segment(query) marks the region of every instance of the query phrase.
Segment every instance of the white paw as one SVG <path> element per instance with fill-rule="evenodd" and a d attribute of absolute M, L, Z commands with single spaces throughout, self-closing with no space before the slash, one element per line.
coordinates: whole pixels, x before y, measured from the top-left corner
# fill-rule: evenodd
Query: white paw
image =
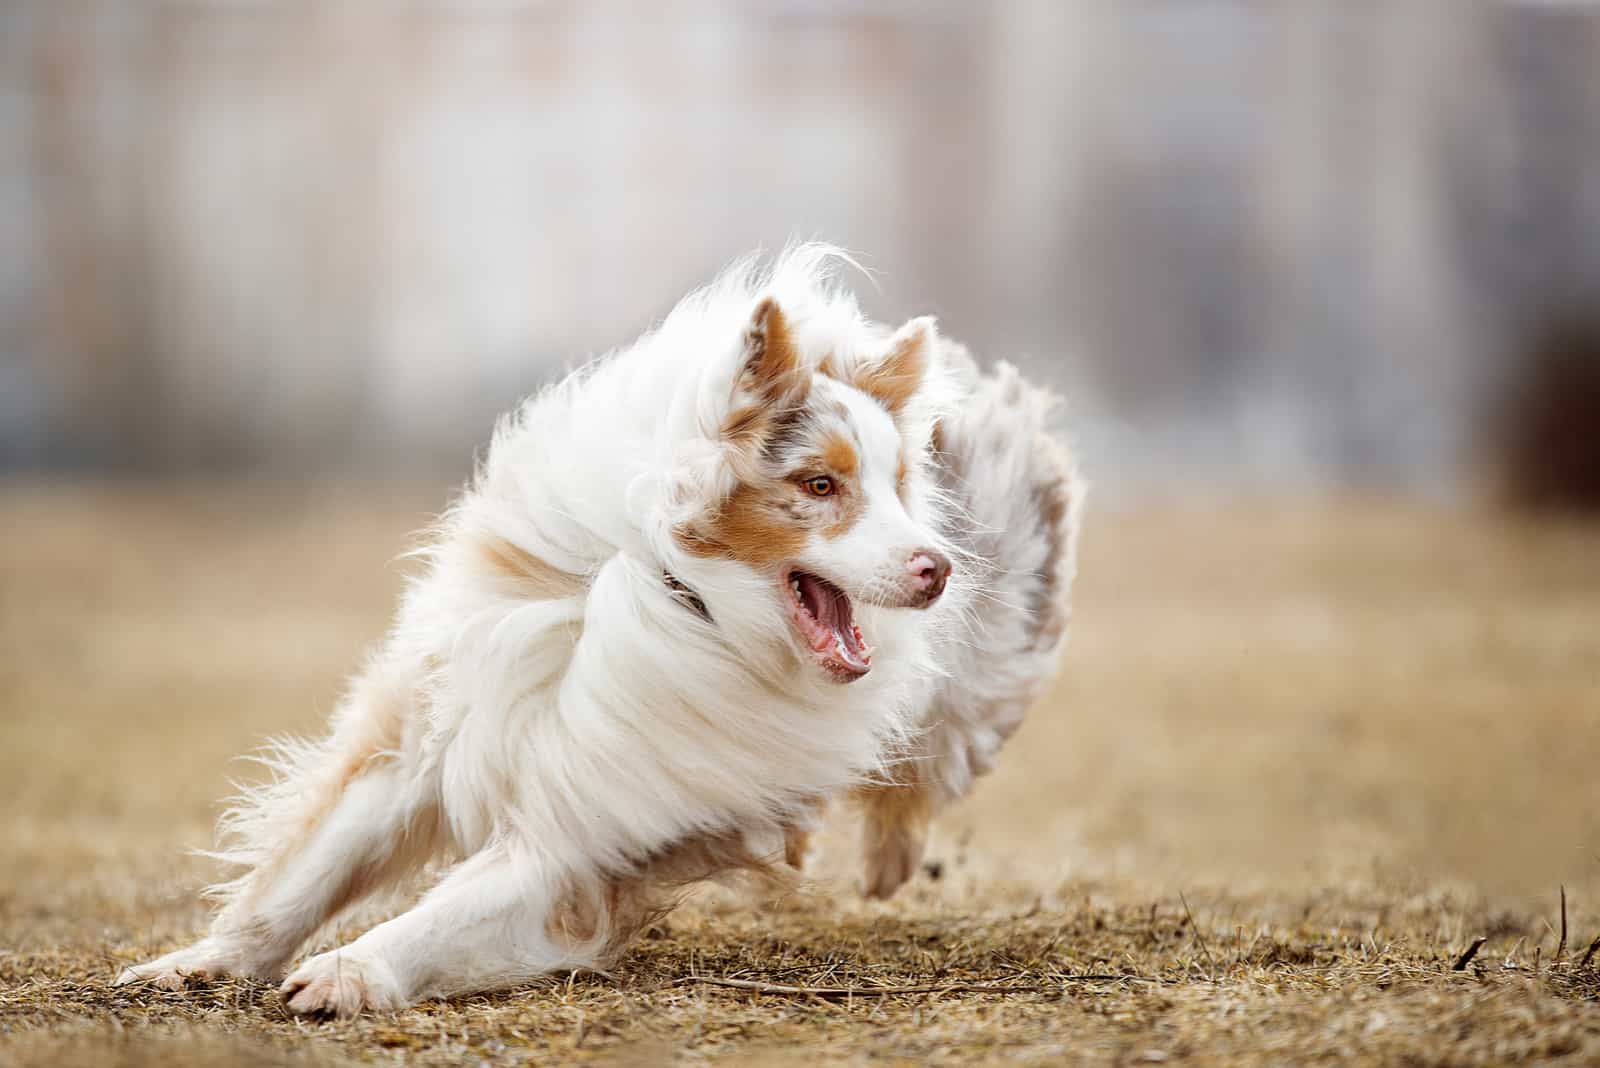
<path fill-rule="evenodd" d="M 352 1017 L 367 1009 L 378 1011 L 393 1011 L 404 1008 L 408 1003 L 390 969 L 383 963 L 347 949 L 338 949 L 312 957 L 286 979 L 279 989 L 291 1011 L 300 1014 Z"/>
<path fill-rule="evenodd" d="M 193 945 L 166 955 L 155 960 L 123 970 L 113 983 L 118 986 L 146 982 L 165 991 L 180 991 L 191 981 L 201 982 L 236 973 L 235 957 L 210 939 L 205 939 Z"/>

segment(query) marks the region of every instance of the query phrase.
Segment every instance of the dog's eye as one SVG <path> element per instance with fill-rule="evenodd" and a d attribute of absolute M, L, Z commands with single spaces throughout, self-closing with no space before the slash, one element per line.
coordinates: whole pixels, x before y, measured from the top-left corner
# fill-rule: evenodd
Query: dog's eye
<path fill-rule="evenodd" d="M 804 484 L 806 490 L 814 496 L 824 497 L 834 494 L 836 487 L 832 478 L 825 476 L 818 476 L 806 480 Z"/>

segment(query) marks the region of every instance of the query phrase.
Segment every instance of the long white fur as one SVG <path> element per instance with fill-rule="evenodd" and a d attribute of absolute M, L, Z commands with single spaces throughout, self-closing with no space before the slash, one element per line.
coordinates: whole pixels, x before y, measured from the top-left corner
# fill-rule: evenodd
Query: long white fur
<path fill-rule="evenodd" d="M 437 857 L 464 857 L 413 909 L 299 968 L 284 985 L 296 1010 L 351 1012 L 506 986 L 545 971 L 597 963 L 609 939 L 605 924 L 578 940 L 550 937 L 546 923 L 562 899 L 578 892 L 603 910 L 603 883 L 688 838 L 732 832 L 770 843 L 821 799 L 872 776 L 913 728 L 944 668 L 935 648 L 962 615 L 959 587 L 928 612 L 889 609 L 857 596 L 855 617 L 875 647 L 873 671 L 843 687 L 801 657 L 770 578 L 736 561 L 690 554 L 674 533 L 733 489 L 736 459 L 719 432 L 741 396 L 744 334 L 758 298 L 775 296 L 806 359 L 870 359 L 891 343 L 889 330 L 864 320 L 851 297 L 828 281 L 836 250 L 805 245 L 784 254 L 766 274 L 746 262 L 680 304 L 654 331 L 531 399 L 497 429 L 477 478 L 421 553 L 426 569 L 406 592 L 391 634 L 336 713 L 326 741 L 285 744 L 270 758 L 276 782 L 247 794 L 223 824 L 229 837 L 219 855 L 246 870 L 216 891 L 222 904 L 204 941 L 122 975 L 180 986 L 187 974 L 276 976 L 302 943 L 348 902 Z M 899 424 L 845 385 L 816 380 L 871 430 L 865 463 L 880 472 L 903 434 L 918 461 L 907 506 L 892 504 L 892 478 L 874 483 L 872 521 L 831 563 L 844 570 L 902 552 L 911 538 L 942 546 L 951 521 L 940 510 L 923 448 L 933 421 L 950 412 L 954 389 L 937 358 Z M 475 554 L 494 539 L 580 578 L 569 596 L 529 598 L 486 576 Z M 662 579 L 668 571 L 705 601 L 710 622 L 689 611 Z M 873 574 L 863 569 L 850 582 L 869 590 Z"/>

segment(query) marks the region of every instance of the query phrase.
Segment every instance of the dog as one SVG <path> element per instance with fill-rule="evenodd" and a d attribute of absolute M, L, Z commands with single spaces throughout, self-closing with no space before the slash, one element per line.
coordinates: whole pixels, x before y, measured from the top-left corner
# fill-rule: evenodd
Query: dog
<path fill-rule="evenodd" d="M 117 977 L 178 990 L 187 980 L 230 975 L 277 981 L 302 944 L 352 905 L 433 864 L 448 867 L 414 907 L 290 971 L 280 988 L 293 1013 L 347 1015 L 515 986 L 547 972 L 606 967 L 686 884 L 740 873 L 783 883 L 804 858 L 807 833 L 830 800 L 854 795 L 865 813 L 866 890 L 884 897 L 916 870 L 930 817 L 985 770 L 1050 672 L 1064 636 L 1082 488 L 1068 455 L 1044 430 L 1049 400 L 1006 367 L 987 377 L 925 317 L 891 330 L 868 321 L 835 276 L 844 254 L 824 245 L 791 247 L 766 269 L 747 259 L 681 302 L 654 330 L 531 398 L 498 426 L 473 481 L 428 537 L 387 639 L 353 680 L 322 739 L 274 742 L 263 758 L 275 773 L 223 814 L 216 856 L 241 874 L 209 891 L 218 904 L 205 938 Z"/>

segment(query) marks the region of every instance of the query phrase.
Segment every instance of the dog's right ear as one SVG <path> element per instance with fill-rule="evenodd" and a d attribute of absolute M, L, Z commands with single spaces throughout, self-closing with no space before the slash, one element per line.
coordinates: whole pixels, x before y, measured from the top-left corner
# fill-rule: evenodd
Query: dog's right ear
<path fill-rule="evenodd" d="M 811 372 L 804 365 L 785 316 L 777 301 L 770 296 L 762 299 L 756 307 L 745 333 L 742 366 L 738 382 L 740 390 L 762 407 L 779 410 L 796 408 L 803 403 L 810 388 Z"/>

